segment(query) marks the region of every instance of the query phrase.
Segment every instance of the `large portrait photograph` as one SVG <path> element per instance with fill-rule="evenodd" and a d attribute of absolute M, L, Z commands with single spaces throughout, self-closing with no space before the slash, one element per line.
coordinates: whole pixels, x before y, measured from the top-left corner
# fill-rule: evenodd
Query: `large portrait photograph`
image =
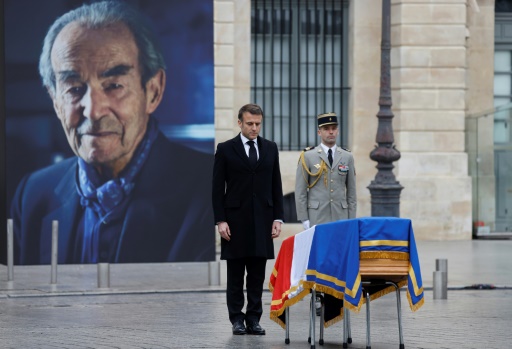
<path fill-rule="evenodd" d="M 99 1 L 54 0 L 3 0 L 5 128 L 5 197 L 6 217 L 13 220 L 14 263 L 18 265 L 50 264 L 52 251 L 52 222 L 58 221 L 58 264 L 187 262 L 215 260 L 215 235 L 211 201 L 211 170 L 213 162 L 214 138 L 213 0 L 121 0 Z M 1 238 L 0 249 L 6 251 L 7 239 Z"/>

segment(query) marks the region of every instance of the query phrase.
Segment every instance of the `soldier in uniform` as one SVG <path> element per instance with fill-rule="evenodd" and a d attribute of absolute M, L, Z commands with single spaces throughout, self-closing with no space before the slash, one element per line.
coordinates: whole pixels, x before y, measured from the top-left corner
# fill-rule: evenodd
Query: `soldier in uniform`
<path fill-rule="evenodd" d="M 314 225 L 344 219 L 355 218 L 357 205 L 354 160 L 349 150 L 337 146 L 336 141 L 339 131 L 337 117 L 335 113 L 318 114 L 318 134 L 322 140 L 319 146 L 306 148 L 301 154 L 298 163 L 296 178 L 295 194 L 297 217 L 303 224 L 305 230 Z"/>

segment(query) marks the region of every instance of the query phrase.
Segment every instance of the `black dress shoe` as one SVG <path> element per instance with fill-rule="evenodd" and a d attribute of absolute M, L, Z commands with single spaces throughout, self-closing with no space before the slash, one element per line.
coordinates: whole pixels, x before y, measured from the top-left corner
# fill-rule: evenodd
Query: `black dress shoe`
<path fill-rule="evenodd" d="M 246 329 L 242 320 L 239 320 L 235 322 L 234 321 L 232 329 L 233 335 L 243 335 L 247 333 Z"/>
<path fill-rule="evenodd" d="M 260 325 L 257 321 L 250 321 L 252 322 L 247 322 L 247 332 L 248 334 L 257 335 L 265 335 L 265 331 Z"/>

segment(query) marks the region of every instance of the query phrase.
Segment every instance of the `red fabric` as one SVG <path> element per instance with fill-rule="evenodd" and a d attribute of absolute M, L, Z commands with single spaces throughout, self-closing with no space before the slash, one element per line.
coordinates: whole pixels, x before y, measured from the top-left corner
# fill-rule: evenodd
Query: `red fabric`
<path fill-rule="evenodd" d="M 288 300 L 288 292 L 291 286 L 290 281 L 291 277 L 290 277 L 293 259 L 295 237 L 291 236 L 283 241 L 282 245 L 275 263 L 273 272 L 270 278 L 270 283 L 269 287 L 272 291 L 272 297 L 271 310 L 280 313 L 284 310 L 285 301 Z"/>

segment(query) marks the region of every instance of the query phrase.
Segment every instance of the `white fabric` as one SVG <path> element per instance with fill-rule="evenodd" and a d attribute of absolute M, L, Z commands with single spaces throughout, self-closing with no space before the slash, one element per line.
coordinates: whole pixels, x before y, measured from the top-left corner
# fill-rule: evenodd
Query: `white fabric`
<path fill-rule="evenodd" d="M 289 298 L 292 298 L 301 292 L 303 288 L 299 286 L 301 281 L 306 280 L 306 276 L 305 274 L 309 260 L 309 256 L 313 238 L 314 237 L 315 227 L 313 227 L 295 235 L 294 247 L 291 271 L 290 274 L 290 288 L 293 289 L 297 286 L 297 289 L 290 293 Z"/>
<path fill-rule="evenodd" d="M 240 136 L 247 156 L 249 157 L 249 152 L 250 146 L 246 143 L 251 140 L 247 138 L 241 133 L 240 132 Z M 254 145 L 256 150 L 257 158 L 258 160 L 259 158 L 259 151 L 257 139 L 254 139 Z"/>
<path fill-rule="evenodd" d="M 326 154 L 328 154 L 328 150 L 331 149 L 333 154 L 334 154 L 337 148 L 337 147 L 336 143 L 333 147 L 330 148 L 325 145 L 326 144 L 320 143 L 320 145 L 325 153 Z"/>

